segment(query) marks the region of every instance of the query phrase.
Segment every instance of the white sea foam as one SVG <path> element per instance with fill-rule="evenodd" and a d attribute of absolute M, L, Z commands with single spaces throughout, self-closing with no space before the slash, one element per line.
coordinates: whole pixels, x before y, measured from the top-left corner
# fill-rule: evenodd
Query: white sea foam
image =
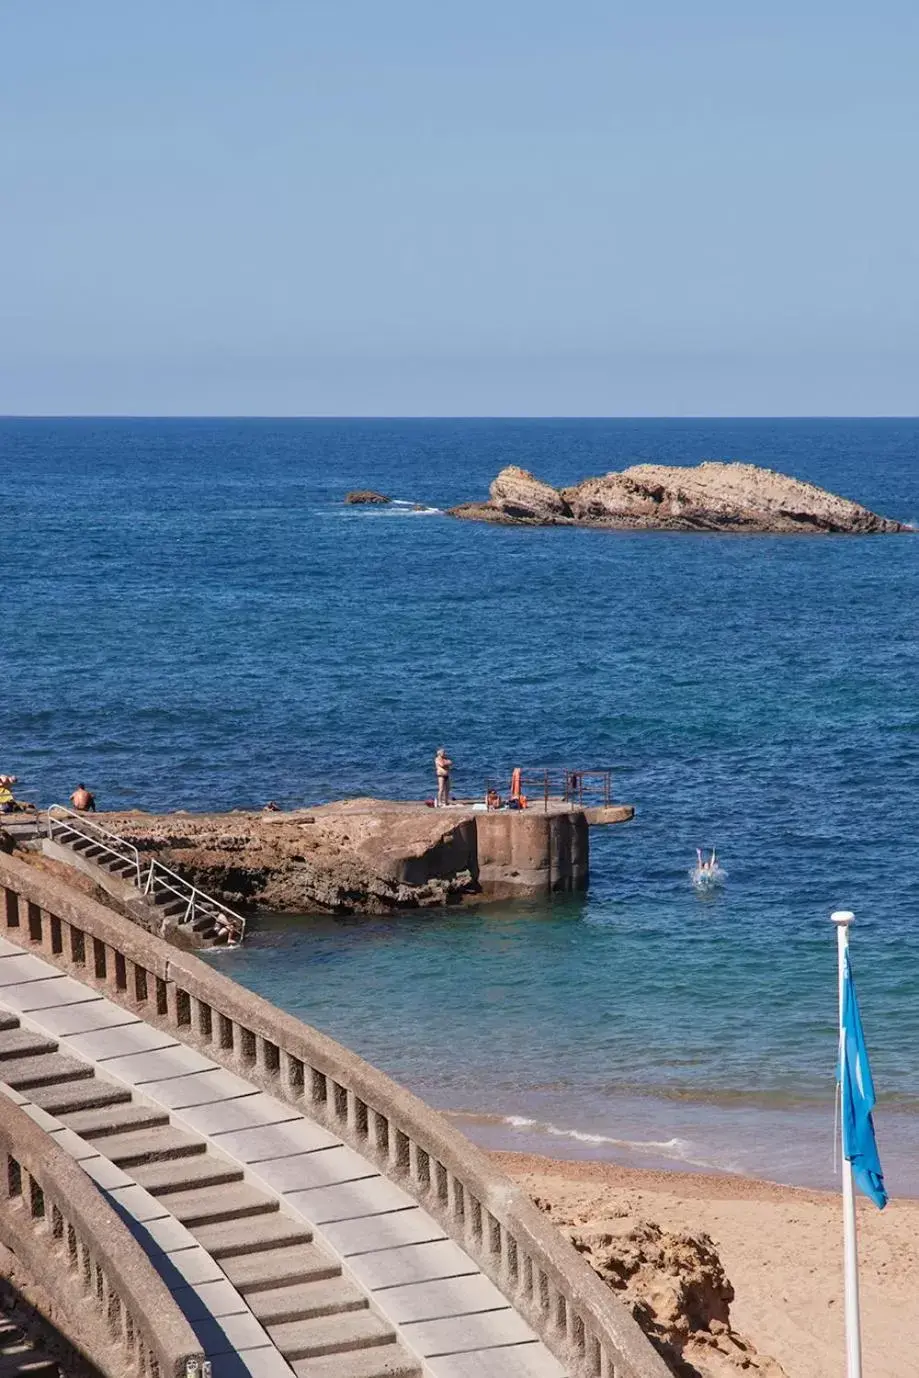
<path fill-rule="evenodd" d="M 443 509 L 406 500 L 394 500 L 387 504 L 347 505 L 336 503 L 321 510 L 320 515 L 351 520 L 357 518 L 377 519 L 387 517 L 419 517 L 437 515 L 444 515 Z"/>
<path fill-rule="evenodd" d="M 549 1122 L 541 1122 L 532 1118 L 516 1115 L 498 1117 L 499 1122 L 516 1129 L 536 1129 L 541 1133 L 589 1144 L 605 1144 L 631 1151 L 652 1153 L 690 1162 L 694 1161 L 691 1156 L 692 1145 L 689 1141 L 676 1137 L 663 1141 L 640 1141 L 619 1138 L 598 1133 L 560 1127 Z"/>
<path fill-rule="evenodd" d="M 406 500 L 395 500 L 384 506 L 377 506 L 369 510 L 376 516 L 419 516 L 442 515 L 442 509 L 432 506 L 425 505 Z"/>

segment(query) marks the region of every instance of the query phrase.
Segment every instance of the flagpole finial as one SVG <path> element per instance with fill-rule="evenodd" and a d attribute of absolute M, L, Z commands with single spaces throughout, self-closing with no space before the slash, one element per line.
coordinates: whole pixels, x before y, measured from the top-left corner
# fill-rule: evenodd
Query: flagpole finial
<path fill-rule="evenodd" d="M 838 926 L 842 926 L 847 927 L 855 921 L 855 916 L 853 912 L 849 911 L 837 911 L 831 914 L 831 921 Z"/>

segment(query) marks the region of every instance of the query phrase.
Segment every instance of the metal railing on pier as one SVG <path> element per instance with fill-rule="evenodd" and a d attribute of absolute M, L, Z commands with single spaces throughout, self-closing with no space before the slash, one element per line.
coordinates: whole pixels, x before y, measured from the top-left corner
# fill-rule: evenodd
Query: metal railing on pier
<path fill-rule="evenodd" d="M 522 796 L 529 802 L 539 800 L 547 812 L 551 802 L 587 807 L 607 806 L 612 803 L 612 769 L 606 768 L 585 770 L 562 767 L 525 767 L 512 770 L 506 794 L 512 799 Z M 503 781 L 492 777 L 486 783 L 486 798 L 490 793 L 501 796 Z"/>
<path fill-rule="evenodd" d="M 151 859 L 143 888 L 143 894 L 154 897 L 171 895 L 185 906 L 184 914 L 177 916 L 177 923 L 194 925 L 201 920 L 210 920 L 218 927 L 227 930 L 230 944 L 235 946 L 242 942 L 245 932 L 246 922 L 245 918 L 185 880 L 157 859 Z"/>

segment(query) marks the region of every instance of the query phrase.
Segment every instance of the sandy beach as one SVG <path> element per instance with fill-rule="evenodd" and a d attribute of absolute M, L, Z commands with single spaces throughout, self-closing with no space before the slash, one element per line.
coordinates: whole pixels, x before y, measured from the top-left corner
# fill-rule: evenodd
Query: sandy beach
<path fill-rule="evenodd" d="M 526 1154 L 494 1153 L 495 1160 L 533 1196 L 551 1204 L 551 1214 L 563 1221 L 576 1219 L 588 1228 L 622 1227 L 623 1219 L 654 1221 L 667 1231 L 710 1234 L 736 1293 L 730 1316 L 731 1326 L 754 1343 L 757 1351 L 776 1360 L 790 1378 L 839 1378 L 844 1368 L 840 1208 L 838 1198 L 831 1193 L 786 1187 L 739 1177 L 635 1170 L 604 1163 L 566 1162 Z M 882 1213 L 860 1198 L 859 1211 L 864 1368 L 874 1378 L 913 1378 L 919 1350 L 919 1200 L 893 1199 Z"/>

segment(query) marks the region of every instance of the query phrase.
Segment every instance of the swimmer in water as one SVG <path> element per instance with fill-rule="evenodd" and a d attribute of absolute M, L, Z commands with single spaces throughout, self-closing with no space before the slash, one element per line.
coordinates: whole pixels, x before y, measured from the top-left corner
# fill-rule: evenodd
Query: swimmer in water
<path fill-rule="evenodd" d="M 697 890 L 706 891 L 724 884 L 727 874 L 718 862 L 714 847 L 708 857 L 704 856 L 702 850 L 697 848 L 697 864 L 689 873 L 691 882 Z"/>

